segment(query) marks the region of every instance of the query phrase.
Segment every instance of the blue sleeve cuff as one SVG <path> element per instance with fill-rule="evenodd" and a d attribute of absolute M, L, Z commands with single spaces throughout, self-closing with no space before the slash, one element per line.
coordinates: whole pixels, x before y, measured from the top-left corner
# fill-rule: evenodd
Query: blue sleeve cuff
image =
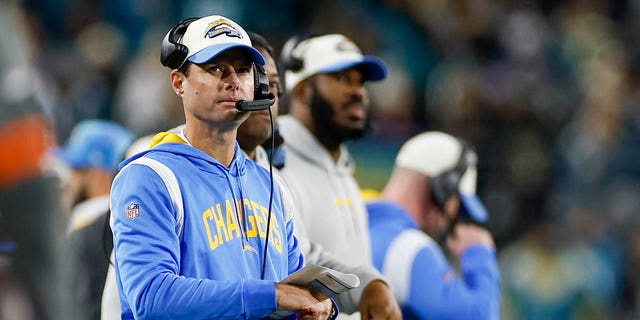
<path fill-rule="evenodd" d="M 488 259 L 496 259 L 496 253 L 495 249 L 487 246 L 481 245 L 475 244 L 477 245 L 472 245 L 467 248 L 462 254 L 461 259 L 463 261 L 485 261 Z"/>
<path fill-rule="evenodd" d="M 334 320 L 338 317 L 339 313 L 339 309 L 338 306 L 333 298 L 330 298 L 330 299 L 332 303 L 332 308 L 328 317 L 327 320 Z"/>
<path fill-rule="evenodd" d="M 489 272 L 492 277 L 497 278 L 499 277 L 499 273 L 497 263 L 496 252 L 494 248 L 481 245 L 472 245 L 464 251 L 461 257 L 461 265 L 463 274 L 467 274 L 476 270 L 485 270 Z"/>
<path fill-rule="evenodd" d="M 260 317 L 264 317 L 277 310 L 277 305 L 275 287 L 275 283 L 271 281 L 254 279 L 246 279 L 244 282 L 244 295 L 243 299 L 245 307 L 245 314 L 250 315 L 254 315 Z"/>

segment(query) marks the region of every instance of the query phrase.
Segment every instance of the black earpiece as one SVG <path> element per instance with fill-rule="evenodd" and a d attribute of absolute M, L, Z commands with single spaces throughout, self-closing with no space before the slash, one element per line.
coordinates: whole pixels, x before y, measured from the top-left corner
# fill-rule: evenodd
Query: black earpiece
<path fill-rule="evenodd" d="M 274 95 L 270 92 L 269 79 L 263 66 L 253 64 L 254 76 L 254 100 L 270 99 Z"/>
<path fill-rule="evenodd" d="M 189 51 L 187 47 L 181 43 L 183 37 L 190 23 L 200 18 L 197 17 L 191 17 L 193 18 L 188 18 L 181 21 L 168 32 L 163 39 L 160 58 L 162 65 L 174 69 L 179 69 L 187 59 L 188 51 Z"/>
<path fill-rule="evenodd" d="M 304 60 L 301 58 L 302 54 L 301 52 L 296 52 L 296 50 L 300 45 L 304 41 L 311 38 L 326 35 L 329 33 L 316 30 L 317 31 L 309 31 L 293 36 L 286 41 L 282 48 L 279 60 L 279 64 L 282 69 L 281 76 L 281 83 L 286 84 L 286 71 L 289 70 L 293 72 L 300 72 L 304 67 Z"/>
<path fill-rule="evenodd" d="M 294 56 L 293 52 L 299 43 L 311 37 L 307 35 L 295 35 L 285 42 L 283 46 L 280 58 L 280 64 L 284 70 L 290 70 L 296 72 L 302 70 L 304 66 L 304 61 L 298 57 Z"/>
<path fill-rule="evenodd" d="M 300 57 L 295 55 L 294 52 L 301 42 L 311 38 L 321 36 L 329 34 L 321 30 L 312 30 L 295 35 L 288 39 L 283 46 L 280 57 L 280 64 L 283 70 L 290 70 L 294 72 L 298 72 L 304 68 L 304 61 Z"/>
<path fill-rule="evenodd" d="M 283 75 L 283 71 L 280 67 L 279 63 L 274 54 L 274 50 L 270 43 L 261 35 L 257 33 L 248 31 L 250 32 L 247 32 L 254 47 L 257 45 L 265 49 L 270 56 L 275 60 L 274 62 L 279 75 L 278 90 L 278 96 L 280 96 L 285 92 L 283 87 L 284 83 Z"/>
<path fill-rule="evenodd" d="M 247 100 L 241 100 L 236 102 L 236 108 L 240 111 L 254 111 L 266 109 L 275 103 L 275 95 L 270 92 L 269 79 L 264 68 L 254 63 L 253 65 L 254 75 L 254 100 L 251 101 Z"/>
<path fill-rule="evenodd" d="M 462 147 L 462 149 L 458 161 L 454 167 L 433 178 L 431 182 L 431 191 L 432 197 L 438 207 L 444 211 L 445 202 L 451 197 L 459 194 L 459 185 L 462 178 L 467 169 L 477 161 L 477 157 L 475 153 L 464 140 L 458 139 Z"/>

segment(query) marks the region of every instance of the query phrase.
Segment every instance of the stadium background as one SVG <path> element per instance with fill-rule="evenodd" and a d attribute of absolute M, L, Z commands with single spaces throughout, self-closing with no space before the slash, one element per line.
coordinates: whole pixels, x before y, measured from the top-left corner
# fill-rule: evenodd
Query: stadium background
<path fill-rule="evenodd" d="M 170 90 L 166 72 L 159 63 L 159 43 L 167 29 L 182 18 L 217 13 L 233 18 L 248 29 L 267 36 L 277 50 L 291 34 L 307 29 L 343 33 L 353 38 L 364 51 L 385 59 L 391 72 L 386 81 L 369 85 L 376 130 L 364 140 L 350 144 L 358 167 L 356 175 L 362 187 L 379 190 L 384 184 L 399 146 L 410 136 L 424 130 L 441 130 L 463 137 L 475 145 L 480 158 L 478 192 L 491 213 L 490 227 L 498 243 L 504 290 L 504 319 L 633 319 L 640 318 L 637 271 L 640 267 L 640 86 L 640 1 L 562 0 L 322 0 L 312 1 L 278 0 L 163 1 L 5 0 L 11 3 L 9 16 L 20 28 L 20 36 L 38 75 L 38 96 L 53 123 L 58 142 L 66 140 L 73 125 L 85 118 L 113 119 L 125 125 L 141 136 L 182 123 L 180 106 Z"/>

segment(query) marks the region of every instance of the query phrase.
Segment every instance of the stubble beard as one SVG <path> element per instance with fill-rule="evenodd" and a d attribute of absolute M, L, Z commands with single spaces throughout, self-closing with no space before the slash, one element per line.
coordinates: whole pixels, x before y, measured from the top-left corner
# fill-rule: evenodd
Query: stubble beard
<path fill-rule="evenodd" d="M 366 126 L 362 128 L 356 128 L 343 126 L 336 123 L 333 119 L 335 113 L 332 104 L 320 94 L 317 87 L 314 82 L 314 88 L 311 99 L 310 106 L 312 116 L 317 136 L 321 140 L 332 142 L 338 145 L 346 140 L 357 140 L 362 138 L 366 132 Z"/>

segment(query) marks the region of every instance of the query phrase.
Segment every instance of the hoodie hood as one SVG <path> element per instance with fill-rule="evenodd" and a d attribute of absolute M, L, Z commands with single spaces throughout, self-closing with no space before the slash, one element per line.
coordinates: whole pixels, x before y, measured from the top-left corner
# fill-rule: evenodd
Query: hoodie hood
<path fill-rule="evenodd" d="M 174 155 L 178 155 L 186 158 L 200 168 L 200 170 L 212 173 L 218 173 L 220 172 L 210 167 L 212 165 L 221 170 L 235 176 L 244 175 L 246 172 L 245 164 L 247 160 L 246 156 L 243 152 L 239 152 L 240 148 L 236 140 L 234 156 L 229 167 L 227 167 L 216 159 L 196 148 L 190 145 L 182 138 L 177 134 L 170 132 L 160 132 L 154 136 L 149 149 L 140 152 L 123 161 L 119 166 L 120 169 L 136 159 L 150 153 L 166 153 Z"/>

